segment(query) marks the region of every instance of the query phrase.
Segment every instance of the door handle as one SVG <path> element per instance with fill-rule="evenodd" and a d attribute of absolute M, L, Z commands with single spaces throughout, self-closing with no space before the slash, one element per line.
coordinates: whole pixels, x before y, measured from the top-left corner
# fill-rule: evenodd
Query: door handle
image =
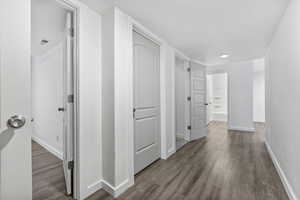
<path fill-rule="evenodd" d="M 7 124 L 7 125 L 9 128 L 18 129 L 24 126 L 26 122 L 26 121 L 25 117 L 24 117 L 20 115 L 16 115 L 12 116 L 12 117 L 8 119 Z"/>
<path fill-rule="evenodd" d="M 203 105 L 207 106 L 210 104 L 206 103 Z"/>
<path fill-rule="evenodd" d="M 58 109 L 59 112 L 64 112 L 65 110 L 65 108 L 61 107 L 59 108 Z"/>
<path fill-rule="evenodd" d="M 133 108 L 133 118 L 135 118 L 135 116 L 136 108 Z"/>

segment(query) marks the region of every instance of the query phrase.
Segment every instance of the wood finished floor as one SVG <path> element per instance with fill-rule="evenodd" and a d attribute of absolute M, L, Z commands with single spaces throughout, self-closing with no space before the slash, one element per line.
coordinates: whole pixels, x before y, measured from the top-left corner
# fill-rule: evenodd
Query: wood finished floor
<path fill-rule="evenodd" d="M 68 200 L 72 198 L 65 196 L 65 183 L 63 169 L 62 165 L 62 161 L 48 151 L 40 145 L 35 142 L 32 142 L 32 171 L 33 177 L 32 181 L 33 185 L 33 200 Z"/>
<path fill-rule="evenodd" d="M 234 131 L 228 132 L 225 123 L 214 122 L 209 125 L 209 134 L 207 138 L 192 142 L 187 144 L 167 160 L 159 160 L 140 173 L 135 178 L 135 185 L 118 198 L 118 200 L 288 200 L 279 177 L 273 165 L 270 157 L 263 142 L 264 132 L 263 124 L 256 124 L 256 133 L 245 133 Z M 88 198 L 88 200 L 109 200 L 114 199 L 102 189 L 95 194 Z"/>
<path fill-rule="evenodd" d="M 256 124 L 256 133 L 245 133 L 233 131 L 228 132 L 225 123 L 214 122 L 209 125 L 209 134 L 207 138 L 192 142 L 187 144 L 167 160 L 160 160 L 151 165 L 140 173 L 135 178 L 135 185 L 118 198 L 118 200 L 288 200 L 279 177 L 273 165 L 270 157 L 263 142 L 264 132 L 264 128 L 262 124 Z M 68 200 L 71 198 L 65 196 L 62 162 L 37 144 L 33 142 L 33 192 L 34 200 L 51 200 L 55 199 L 64 200 Z M 114 199 L 106 192 L 101 190 L 88 198 L 88 200 L 110 200 Z"/>

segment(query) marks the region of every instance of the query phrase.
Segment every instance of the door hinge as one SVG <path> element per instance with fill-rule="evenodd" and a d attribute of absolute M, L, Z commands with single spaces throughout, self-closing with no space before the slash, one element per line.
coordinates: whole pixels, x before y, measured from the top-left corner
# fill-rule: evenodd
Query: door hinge
<path fill-rule="evenodd" d="M 74 95 L 72 94 L 70 95 L 68 95 L 68 103 L 74 103 Z"/>
<path fill-rule="evenodd" d="M 191 68 L 187 68 L 187 71 L 190 72 L 191 70 Z"/>
<path fill-rule="evenodd" d="M 186 127 L 188 128 L 186 129 L 191 130 L 191 126 L 190 125 Z"/>
<path fill-rule="evenodd" d="M 68 169 L 74 169 L 74 161 L 69 161 L 68 164 Z"/>
<path fill-rule="evenodd" d="M 69 28 L 69 35 L 72 37 L 74 37 L 74 28 Z"/>
<path fill-rule="evenodd" d="M 133 112 L 133 118 L 135 118 L 136 107 L 135 109 L 134 107 Z"/>
<path fill-rule="evenodd" d="M 188 99 L 186 100 L 191 101 L 191 97 L 190 96 L 186 98 Z"/>

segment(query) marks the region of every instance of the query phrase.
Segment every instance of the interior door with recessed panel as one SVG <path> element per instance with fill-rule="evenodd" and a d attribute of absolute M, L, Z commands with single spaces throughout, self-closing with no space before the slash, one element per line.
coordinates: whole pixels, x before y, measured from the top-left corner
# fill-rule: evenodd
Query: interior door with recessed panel
<path fill-rule="evenodd" d="M 191 75 L 190 73 L 191 79 L 191 140 L 196 140 L 201 138 L 207 136 L 206 115 L 206 73 L 205 66 L 195 63 L 191 63 Z"/>
<path fill-rule="evenodd" d="M 0 3 L 0 93 L 0 200 L 32 200 L 32 175 L 31 142 L 31 69 L 30 62 L 31 47 L 30 40 L 31 40 L 30 29 L 31 24 L 30 15 L 31 4 L 30 0 L 1 0 Z"/>
<path fill-rule="evenodd" d="M 160 158 L 160 139 L 159 135 L 160 125 L 159 121 L 160 115 L 160 101 L 159 97 L 160 77 L 159 67 L 160 53 L 160 47 L 149 39 L 134 31 L 133 34 L 133 51 L 134 73 L 134 136 L 135 140 L 134 142 L 135 146 L 134 153 L 134 172 L 137 173 L 149 165 L 156 160 Z"/>

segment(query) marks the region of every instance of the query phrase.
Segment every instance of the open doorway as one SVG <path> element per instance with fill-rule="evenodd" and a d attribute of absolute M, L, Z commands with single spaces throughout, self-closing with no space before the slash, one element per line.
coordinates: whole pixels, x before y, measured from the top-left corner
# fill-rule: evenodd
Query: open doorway
<path fill-rule="evenodd" d="M 189 67 L 187 64 L 188 62 L 176 56 L 175 61 L 175 122 L 176 150 L 177 150 L 184 146 L 190 139 L 190 100 L 190 76 Z"/>
<path fill-rule="evenodd" d="M 253 73 L 253 120 L 255 127 L 255 128 L 260 127 L 264 127 L 265 125 L 265 68 L 264 59 L 259 59 L 261 60 L 256 60 L 255 63 Z"/>
<path fill-rule="evenodd" d="M 206 79 L 207 83 L 206 85 L 207 87 L 207 104 L 208 102 L 207 111 L 207 124 L 211 124 L 210 123 L 215 121 L 222 122 L 227 122 L 228 120 L 228 80 L 227 73 L 220 73 L 216 74 L 208 74 Z"/>
<path fill-rule="evenodd" d="M 31 64 L 32 104 L 31 108 L 32 116 L 32 169 L 33 199 L 44 199 L 49 196 L 55 196 L 57 199 L 68 196 L 72 196 L 73 192 L 74 169 L 75 127 L 75 108 L 74 104 L 75 82 L 75 63 L 76 58 L 75 27 L 75 10 L 62 2 L 50 0 L 32 0 L 31 19 L 31 54 L 32 60 Z"/>

